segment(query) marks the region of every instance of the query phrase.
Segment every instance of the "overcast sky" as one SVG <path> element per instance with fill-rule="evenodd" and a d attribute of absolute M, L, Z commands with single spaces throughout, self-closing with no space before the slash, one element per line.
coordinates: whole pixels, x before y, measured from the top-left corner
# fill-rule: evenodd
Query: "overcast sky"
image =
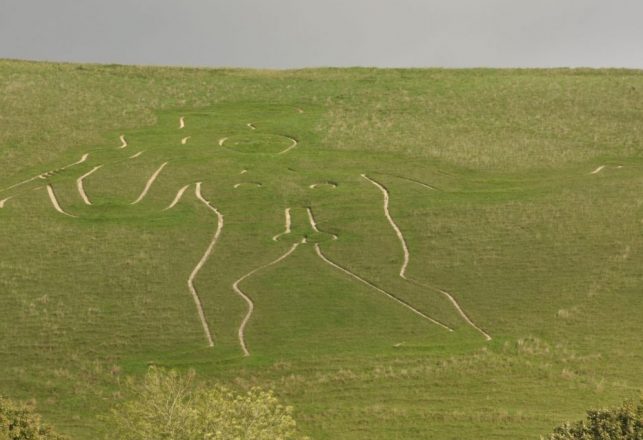
<path fill-rule="evenodd" d="M 314 66 L 451 67 L 491 66 L 549 67 L 554 66 L 626 67 L 643 68 L 643 0 L 0 0 L 0 58 L 111 63 L 289 68 Z"/>

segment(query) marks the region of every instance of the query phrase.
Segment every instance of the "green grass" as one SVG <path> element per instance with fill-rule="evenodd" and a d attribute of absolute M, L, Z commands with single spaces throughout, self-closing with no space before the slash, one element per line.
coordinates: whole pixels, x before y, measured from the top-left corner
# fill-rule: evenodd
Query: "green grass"
<path fill-rule="evenodd" d="M 101 417 L 122 394 L 119 384 L 126 375 L 140 376 L 150 364 L 197 371 L 206 380 L 225 382 L 235 388 L 272 387 L 285 402 L 294 405 L 302 432 L 316 439 L 531 439 L 563 421 L 581 417 L 585 408 L 612 405 L 643 390 L 643 195 L 643 72 L 622 70 L 419 70 L 319 69 L 288 71 L 177 69 L 0 61 L 0 200 L 13 196 L 0 211 L 0 393 L 16 399 L 36 398 L 45 419 L 76 438 L 99 438 L 110 429 Z M 216 217 L 194 196 L 194 184 L 175 208 L 163 212 L 181 186 L 203 181 L 203 195 L 226 216 L 221 238 L 195 281 L 216 345 L 208 349 L 186 281 L 216 231 Z M 390 191 L 390 213 L 404 235 L 410 252 L 408 278 L 452 292 L 472 320 L 494 337 L 490 343 L 465 323 L 443 295 L 399 278 L 403 250 L 382 209 L 382 193 L 359 174 L 373 177 Z M 304 236 L 309 240 L 281 263 L 265 268 L 240 285 L 256 304 L 245 333 L 252 356 L 243 359 L 236 333 L 247 307 L 231 285 L 245 274 L 278 258 Z M 384 295 L 324 263 L 313 251 L 316 242 L 329 258 L 456 330 L 451 333 L 421 318 Z M 39 179 L 8 191 L 3 189 L 38 174 L 73 163 L 89 151 L 88 161 L 49 177 L 62 207 L 78 219 L 55 212 Z M 74 181 L 97 165 L 104 165 L 84 182 L 93 206 L 83 204 Z M 131 206 L 152 173 L 164 162 L 169 162 L 141 203 Z M 284 209 L 291 207 L 292 233 L 275 242 L 271 237 L 284 231 Z M 311 207 L 320 231 L 314 231 L 306 218 Z M 300 143 L 285 155 L 274 154 L 290 145 L 289 137 Z M 119 135 L 125 134 L 129 146 L 119 151 Z M 325 182 L 338 184 L 311 189 L 308 185 Z M 609 165 L 600 174 L 590 174 L 598 165 Z M 179 116 L 185 116 L 186 128 L 178 130 Z"/>

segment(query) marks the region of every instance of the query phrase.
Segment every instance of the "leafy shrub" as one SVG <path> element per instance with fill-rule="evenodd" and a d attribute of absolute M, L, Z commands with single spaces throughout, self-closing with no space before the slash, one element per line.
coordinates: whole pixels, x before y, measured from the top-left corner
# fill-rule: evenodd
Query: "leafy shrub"
<path fill-rule="evenodd" d="M 0 397 L 0 440 L 64 440 L 64 437 L 54 432 L 50 427 L 43 424 L 40 417 L 35 411 L 33 405 L 21 403 L 16 403 L 4 398 Z"/>
<path fill-rule="evenodd" d="M 296 432 L 296 423 L 292 416 L 292 407 L 282 406 L 272 392 L 255 389 L 243 394 L 237 394 L 222 386 L 208 387 L 199 386 L 195 381 L 195 373 L 181 374 L 172 370 L 168 371 L 152 367 L 148 372 L 142 384 L 130 383 L 131 390 L 136 397 L 119 405 L 112 413 L 114 424 L 113 438 L 121 440 L 187 440 L 198 439 L 221 440 L 225 439 L 254 440 L 287 440 L 299 438 Z"/>
<path fill-rule="evenodd" d="M 549 435 L 548 440 L 643 440 L 643 404 L 639 403 L 636 407 L 633 403 L 625 403 L 620 407 L 608 410 L 594 410 L 588 411 L 586 420 L 580 421 L 573 424 L 566 423 L 561 426 L 556 428 L 553 433 Z"/>

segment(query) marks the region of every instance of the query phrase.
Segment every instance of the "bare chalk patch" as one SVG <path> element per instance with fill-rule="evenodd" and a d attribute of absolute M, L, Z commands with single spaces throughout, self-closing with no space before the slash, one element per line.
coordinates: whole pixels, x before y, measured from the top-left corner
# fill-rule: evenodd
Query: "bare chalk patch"
<path fill-rule="evenodd" d="M 189 187 L 191 185 L 186 185 L 180 189 L 173 200 L 163 211 L 171 209 L 179 202 L 186 191 Z"/>
<path fill-rule="evenodd" d="M 491 336 L 481 328 L 474 323 L 466 313 L 452 294 L 442 289 L 437 288 L 432 286 L 425 285 L 413 280 L 409 280 L 419 286 L 427 288 L 433 290 L 442 294 L 450 301 L 456 310 L 466 323 L 470 325 L 474 329 L 484 336 L 485 340 L 489 341 L 493 340 Z"/>
<path fill-rule="evenodd" d="M 50 200 L 54 208 L 60 213 L 70 217 L 77 217 L 73 215 L 68 213 L 62 209 L 58 201 L 53 188 L 51 184 L 48 184 L 46 187 Z"/>
<path fill-rule="evenodd" d="M 403 263 L 399 273 L 400 277 L 406 279 L 406 270 L 409 262 L 410 256 L 406 241 L 400 229 L 391 216 L 389 210 L 389 194 L 387 189 L 383 185 L 363 174 L 361 176 L 377 187 L 382 192 L 384 199 L 384 212 L 388 221 L 394 230 L 402 246 L 404 257 Z"/>
<path fill-rule="evenodd" d="M 277 241 L 281 236 L 292 233 L 291 232 L 291 210 L 290 208 L 286 208 L 284 212 L 285 216 L 285 229 L 283 233 L 278 234 L 273 237 L 273 241 Z"/>
<path fill-rule="evenodd" d="M 89 153 L 84 153 L 78 161 L 67 165 L 62 167 L 57 170 L 48 171 L 12 185 L 4 189 L 0 190 L 0 192 L 7 191 L 9 190 L 38 179 L 43 179 L 43 180 L 52 175 L 56 172 L 62 171 L 85 162 L 89 156 Z"/>
<path fill-rule="evenodd" d="M 139 203 L 146 195 L 154 182 L 163 169 L 168 163 L 169 162 L 165 162 L 156 170 L 148 180 L 143 190 L 137 199 L 130 204 L 133 205 Z"/>
<path fill-rule="evenodd" d="M 590 174 L 597 174 L 604 170 L 609 166 L 606 165 L 601 165 L 589 173 Z M 621 169 L 624 167 L 621 165 L 617 165 L 619 166 L 611 166 L 611 168 Z"/>
<path fill-rule="evenodd" d="M 92 204 L 86 193 L 84 189 L 84 184 L 83 186 L 84 179 L 88 177 L 102 167 L 104 165 L 98 165 L 88 172 L 77 179 L 76 183 L 77 185 L 77 189 L 81 197 L 86 205 L 92 205 Z"/>
<path fill-rule="evenodd" d="M 321 232 L 318 228 L 318 227 L 313 211 L 311 207 L 307 207 L 306 209 L 308 214 L 309 222 L 312 228 L 315 232 Z M 331 235 L 333 240 L 337 240 L 338 236 L 334 234 L 329 234 Z"/>
<path fill-rule="evenodd" d="M 333 189 L 337 188 L 337 184 L 332 182 L 324 182 L 320 183 L 317 183 L 309 185 L 310 190 L 311 189 L 314 189 L 320 187 L 327 186 Z"/>
<path fill-rule="evenodd" d="M 291 137 L 285 136 L 285 137 L 291 141 L 291 145 L 282 151 L 276 154 L 284 154 L 288 152 L 297 146 L 299 142 L 295 139 Z"/>

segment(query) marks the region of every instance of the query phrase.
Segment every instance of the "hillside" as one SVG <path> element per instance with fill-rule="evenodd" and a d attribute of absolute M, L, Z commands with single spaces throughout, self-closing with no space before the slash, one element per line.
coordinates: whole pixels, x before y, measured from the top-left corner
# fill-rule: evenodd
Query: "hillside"
<path fill-rule="evenodd" d="M 126 376 L 141 376 L 150 364 L 196 371 L 203 377 L 243 390 L 256 385 L 274 388 L 280 398 L 294 407 L 301 431 L 315 439 L 534 439 L 562 421 L 580 418 L 588 407 L 614 405 L 643 391 L 643 72 L 622 70 L 440 70 L 310 69 L 295 71 L 218 70 L 33 63 L 6 60 L 0 64 L 0 393 L 16 399 L 35 399 L 46 420 L 76 438 L 95 438 L 109 430 L 101 418 L 120 395 L 120 384 Z"/>

